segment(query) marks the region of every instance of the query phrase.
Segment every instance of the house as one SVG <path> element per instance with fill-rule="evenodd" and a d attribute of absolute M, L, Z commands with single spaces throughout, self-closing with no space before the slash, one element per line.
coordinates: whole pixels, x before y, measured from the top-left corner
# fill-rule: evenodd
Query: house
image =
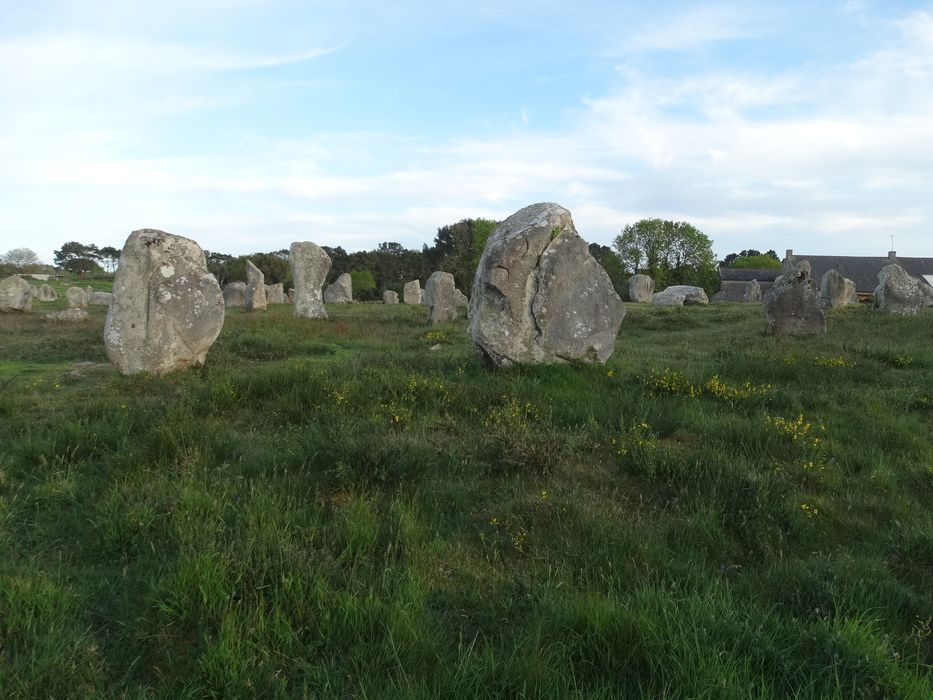
<path fill-rule="evenodd" d="M 795 264 L 803 260 L 809 261 L 811 268 L 811 277 L 819 284 L 824 274 L 829 270 L 834 269 L 844 277 L 852 280 L 855 284 L 857 294 L 863 297 L 871 296 L 878 285 L 878 274 L 884 266 L 896 262 L 910 275 L 923 284 L 933 287 L 933 258 L 914 258 L 898 257 L 895 251 L 889 251 L 887 257 L 805 255 L 796 255 L 792 249 L 787 249 L 785 263 Z"/>

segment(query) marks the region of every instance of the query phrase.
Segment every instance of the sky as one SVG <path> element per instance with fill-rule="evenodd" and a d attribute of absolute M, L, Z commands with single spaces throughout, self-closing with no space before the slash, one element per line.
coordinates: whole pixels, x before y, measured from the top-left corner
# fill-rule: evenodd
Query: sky
<path fill-rule="evenodd" d="M 415 249 L 432 242 L 438 227 L 470 217 L 503 219 L 528 204 L 551 200 L 568 208 L 584 240 L 609 245 L 625 225 L 651 217 L 691 222 L 710 237 L 717 257 L 748 248 L 816 254 L 883 255 L 892 247 L 905 257 L 933 255 L 933 1 L 633 2 L 618 0 L 367 1 L 261 0 L 0 0 L 0 254 L 14 247 L 31 247 L 45 262 L 67 240 L 120 247 L 133 229 L 155 228 L 192 238 L 207 250 L 236 254 L 282 249 L 298 239 L 360 251 L 390 240 Z"/>

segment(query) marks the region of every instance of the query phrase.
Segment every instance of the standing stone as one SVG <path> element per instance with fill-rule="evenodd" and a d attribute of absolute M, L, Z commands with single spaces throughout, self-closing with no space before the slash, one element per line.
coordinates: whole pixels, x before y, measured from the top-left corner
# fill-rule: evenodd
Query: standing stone
<path fill-rule="evenodd" d="M 277 284 L 265 285 L 266 297 L 267 304 L 287 304 L 283 286 L 283 283 L 275 283 Z"/>
<path fill-rule="evenodd" d="M 933 306 L 933 286 L 926 284 L 921 284 L 922 302 L 922 307 L 929 307 Z"/>
<path fill-rule="evenodd" d="M 223 297 L 216 278 L 207 271 L 204 252 L 194 240 L 151 229 L 145 229 L 132 232 L 123 247 L 113 285 L 113 297 L 104 327 L 104 339 L 108 357 L 122 374 L 146 372 L 160 374 L 203 364 L 210 347 L 221 331 L 224 318 Z"/>
<path fill-rule="evenodd" d="M 662 306 L 705 305 L 710 303 L 705 291 L 700 287 L 685 285 L 674 285 L 668 287 L 661 292 L 655 293 L 652 297 L 652 304 Z"/>
<path fill-rule="evenodd" d="M 39 291 L 38 287 L 34 285 L 30 285 L 30 294 L 32 299 L 34 300 L 38 300 L 39 298 Z"/>
<path fill-rule="evenodd" d="M 810 276 L 811 268 L 808 260 L 802 260 L 790 271 L 778 277 L 763 299 L 763 306 L 767 322 L 767 332 L 776 336 L 791 335 L 822 335 L 826 333 L 826 322 L 824 313 L 820 303 L 819 291 Z"/>
<path fill-rule="evenodd" d="M 348 303 L 352 302 L 352 279 L 349 273 L 343 273 L 330 285 L 324 290 L 324 303 Z"/>
<path fill-rule="evenodd" d="M 21 312 L 26 313 L 31 312 L 33 299 L 32 292 L 33 287 L 27 281 L 16 275 L 13 275 L 0 280 L 0 312 Z"/>
<path fill-rule="evenodd" d="M 851 280 L 843 277 L 838 271 L 831 269 L 825 272 L 821 279 L 819 296 L 821 306 L 825 309 L 831 309 L 840 308 L 850 304 L 857 304 L 857 297 L 855 283 Z"/>
<path fill-rule="evenodd" d="M 641 303 L 651 303 L 655 287 L 655 282 L 650 276 L 642 274 L 635 274 L 628 279 L 628 292 L 630 301 Z"/>
<path fill-rule="evenodd" d="M 289 288 L 287 292 L 287 303 L 292 304 L 294 304 L 295 294 L 295 289 L 293 288 Z"/>
<path fill-rule="evenodd" d="M 454 292 L 455 300 L 457 307 L 469 307 L 469 298 L 460 290 L 455 288 Z"/>
<path fill-rule="evenodd" d="M 385 290 L 383 294 L 383 304 L 399 304 L 399 297 L 397 292 L 390 290 Z"/>
<path fill-rule="evenodd" d="M 52 302 L 57 300 L 58 296 L 54 289 L 49 284 L 44 284 L 38 287 L 38 299 L 43 302 Z"/>
<path fill-rule="evenodd" d="M 86 308 L 88 304 L 89 300 L 85 290 L 75 286 L 67 288 L 66 293 L 66 297 L 69 308 Z"/>
<path fill-rule="evenodd" d="M 89 301 L 94 293 L 94 289 L 91 285 L 87 285 L 85 288 L 85 292 L 87 296 Z"/>
<path fill-rule="evenodd" d="M 58 322 L 79 322 L 88 319 L 88 313 L 86 309 L 81 307 L 72 307 L 67 309 L 43 315 L 43 319 L 47 321 Z"/>
<path fill-rule="evenodd" d="M 245 282 L 238 281 L 226 284 L 223 288 L 223 297 L 225 308 L 245 308 L 246 304 L 246 298 L 247 286 Z"/>
<path fill-rule="evenodd" d="M 295 316 L 307 318 L 327 318 L 322 296 L 322 287 L 331 267 L 331 259 L 323 249 L 311 242 L 295 242 L 290 245 L 289 264 L 292 272 L 294 287 L 290 292 L 293 298 Z"/>
<path fill-rule="evenodd" d="M 613 352 L 616 336 L 625 313 L 624 305 L 614 290 L 608 275 L 589 252 L 586 242 L 577 233 L 569 211 L 553 202 L 527 206 L 499 224 L 487 240 L 475 277 L 470 301 L 468 331 L 472 342 L 479 354 L 496 366 L 524 363 L 562 362 L 575 360 L 605 362 Z"/>
<path fill-rule="evenodd" d="M 878 275 L 879 284 L 874 291 L 874 301 L 877 308 L 896 315 L 914 315 L 920 312 L 923 305 L 923 293 L 919 283 L 915 280 L 897 263 L 892 263 L 882 268 Z"/>
<path fill-rule="evenodd" d="M 431 274 L 426 281 L 421 294 L 421 304 L 430 308 L 433 302 L 434 285 L 436 284 L 436 278 L 434 278 L 434 273 Z"/>
<path fill-rule="evenodd" d="M 88 300 L 89 305 L 109 306 L 112 302 L 112 292 L 103 292 L 95 291 Z"/>
<path fill-rule="evenodd" d="M 750 281 L 743 281 L 723 280 L 719 291 L 714 294 L 711 300 L 714 303 L 724 302 L 745 303 L 760 303 L 762 300 L 761 287 L 758 280 L 754 279 Z"/>
<path fill-rule="evenodd" d="M 266 310 L 267 306 L 266 290 L 264 282 L 264 275 L 261 270 L 257 267 L 248 259 L 246 265 L 247 284 L 246 292 L 245 307 L 247 311 L 255 311 Z"/>
<path fill-rule="evenodd" d="M 419 280 L 415 279 L 406 283 L 403 288 L 403 303 L 416 305 L 421 304 L 422 296 L 422 291 Z"/>
<path fill-rule="evenodd" d="M 457 317 L 456 289 L 453 274 L 446 272 L 437 271 L 430 276 L 425 285 L 425 290 L 431 289 L 431 303 L 428 318 L 432 325 L 454 321 Z"/>

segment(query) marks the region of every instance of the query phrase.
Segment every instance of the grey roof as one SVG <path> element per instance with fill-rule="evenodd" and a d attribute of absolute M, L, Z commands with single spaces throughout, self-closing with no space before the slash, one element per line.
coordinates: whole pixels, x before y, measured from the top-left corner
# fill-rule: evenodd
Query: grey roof
<path fill-rule="evenodd" d="M 833 268 L 844 277 L 852 280 L 855 284 L 857 293 L 872 293 L 878 284 L 878 274 L 882 268 L 892 262 L 896 262 L 909 274 L 922 280 L 924 275 L 933 275 L 933 258 L 879 257 L 804 255 L 795 254 L 789 260 L 795 264 L 803 260 L 809 261 L 811 268 L 811 277 L 819 284 L 824 273 Z"/>
<path fill-rule="evenodd" d="M 781 267 L 766 269 L 746 269 L 732 268 L 722 266 L 718 268 L 721 281 L 729 281 L 748 282 L 755 280 L 762 282 L 773 282 L 777 276 L 781 274 Z"/>

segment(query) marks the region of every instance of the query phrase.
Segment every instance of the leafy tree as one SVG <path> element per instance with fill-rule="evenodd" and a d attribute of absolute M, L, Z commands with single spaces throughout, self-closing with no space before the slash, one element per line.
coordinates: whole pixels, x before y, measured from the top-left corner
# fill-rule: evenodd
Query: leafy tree
<path fill-rule="evenodd" d="M 60 268 L 76 273 L 84 274 L 91 271 L 100 270 L 99 262 L 101 258 L 99 248 L 93 244 L 86 245 L 75 241 L 64 243 L 61 249 L 54 251 L 53 258 L 55 265 Z"/>
<path fill-rule="evenodd" d="M 208 271 L 216 277 L 222 287 L 228 280 L 230 263 L 234 260 L 234 256 L 213 251 L 205 250 L 206 263 Z"/>
<path fill-rule="evenodd" d="M 0 261 L 10 266 L 17 272 L 23 272 L 31 267 L 39 264 L 40 262 L 35 252 L 28 248 L 13 248 L 0 257 Z"/>
<path fill-rule="evenodd" d="M 226 262 L 224 270 L 225 274 L 225 281 L 247 281 L 246 262 L 251 261 L 263 273 L 265 284 L 286 283 L 290 278 L 290 270 L 288 262 L 275 253 L 255 253 L 248 255 L 238 256 Z"/>
<path fill-rule="evenodd" d="M 777 263 L 777 265 L 772 265 L 766 261 L 757 267 L 765 269 L 772 267 L 779 267 L 781 261 L 777 254 L 773 249 L 763 253 L 755 249 L 747 249 L 737 253 L 730 253 L 723 259 L 722 264 L 727 267 L 743 267 L 743 264 L 735 264 L 737 260 L 744 258 L 744 259 L 766 257 Z M 747 266 L 742 269 L 749 269 Z"/>
<path fill-rule="evenodd" d="M 439 228 L 432 248 L 425 247 L 424 254 L 430 272 L 440 270 L 453 273 L 457 287 L 469 295 L 471 291 L 474 274 L 487 239 L 498 223 L 487 219 L 464 219 L 456 223 Z"/>
<path fill-rule="evenodd" d="M 589 252 L 606 271 L 609 276 L 615 290 L 622 298 L 626 285 L 628 276 L 624 267 L 619 257 L 610 247 L 594 243 L 589 244 Z"/>
<path fill-rule="evenodd" d="M 113 246 L 108 246 L 99 249 L 100 260 L 102 261 L 104 269 L 108 272 L 113 273 L 117 268 L 121 251 Z"/>
<path fill-rule="evenodd" d="M 775 269 L 781 267 L 781 262 L 775 258 L 765 254 L 750 256 L 737 256 L 728 267 L 744 269 Z"/>
<path fill-rule="evenodd" d="M 674 222 L 655 218 L 642 220 L 625 226 L 620 235 L 616 237 L 613 244 L 624 266 L 631 271 L 650 275 L 655 281 L 657 290 L 673 284 L 690 284 L 704 287 L 709 292 L 715 288 L 718 281 L 712 249 L 712 240 L 693 225 L 686 222 Z"/>
<path fill-rule="evenodd" d="M 351 277 L 353 294 L 354 299 L 362 301 L 373 300 L 377 298 L 377 288 L 375 279 L 372 273 L 368 270 L 354 270 L 349 273 Z"/>

